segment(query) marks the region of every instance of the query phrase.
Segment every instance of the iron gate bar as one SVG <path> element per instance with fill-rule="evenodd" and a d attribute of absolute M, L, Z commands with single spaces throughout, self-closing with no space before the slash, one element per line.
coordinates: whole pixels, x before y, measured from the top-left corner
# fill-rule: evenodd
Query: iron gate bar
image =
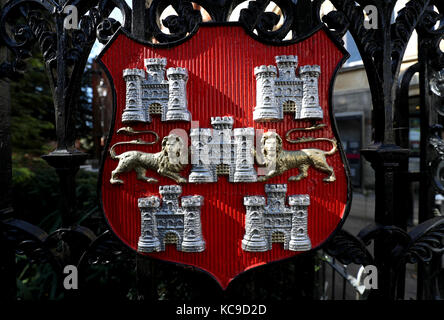
<path fill-rule="evenodd" d="M 421 129 L 420 146 L 420 170 L 421 174 L 420 181 L 419 204 L 419 223 L 424 222 L 434 217 L 433 212 L 435 197 L 435 189 L 430 187 L 430 183 L 433 179 L 431 171 L 430 164 L 436 156 L 430 148 L 429 141 L 432 133 L 429 125 L 442 122 L 437 112 L 433 110 L 434 105 L 440 102 L 437 96 L 430 91 L 430 80 L 434 77 L 434 73 L 444 68 L 444 56 L 443 52 L 439 50 L 439 43 L 442 38 L 442 33 L 435 31 L 433 22 L 437 22 L 439 18 L 431 5 L 429 6 L 422 23 L 418 29 L 418 62 L 420 66 L 419 78 L 420 84 L 420 125 Z M 429 290 L 432 286 L 432 282 L 427 280 L 427 274 L 433 273 L 431 266 L 423 264 L 418 264 L 418 280 L 417 299 L 433 299 L 435 295 Z M 440 11 L 443 12 L 444 6 L 442 2 L 435 4 Z M 438 30 L 443 31 L 443 24 L 441 23 Z M 437 265 L 436 259 L 430 263 Z"/>
<path fill-rule="evenodd" d="M 409 88 L 414 75 L 419 71 L 420 67 L 419 63 L 415 63 L 406 70 L 400 79 L 396 94 L 394 117 L 394 128 L 396 136 L 396 142 L 401 148 L 410 149 L 410 143 L 409 139 L 410 131 Z M 412 177 L 409 171 L 410 153 L 408 157 L 401 162 L 398 178 L 398 183 L 395 187 L 401 197 L 395 201 L 398 205 L 398 213 L 394 224 L 407 231 L 408 217 L 414 217 L 414 207 L 413 192 L 411 187 Z M 406 271 L 404 266 L 399 269 L 399 280 L 397 284 L 397 294 L 396 299 L 402 299 L 405 294 L 405 277 Z"/>
<path fill-rule="evenodd" d="M 429 89 L 429 83 L 435 72 L 444 67 L 444 55 L 438 48 L 444 33 L 442 16 L 432 11 L 434 5 L 439 13 L 444 14 L 444 4 L 438 0 L 410 0 L 393 23 L 391 19 L 396 0 L 331 0 L 336 9 L 319 22 L 321 0 L 274 1 L 282 10 L 285 22 L 281 28 L 272 31 L 278 20 L 276 14 L 264 11 L 270 1 L 251 1 L 241 12 L 239 20 L 249 32 L 255 30 L 264 41 L 279 45 L 291 29 L 293 39 L 303 39 L 325 24 L 340 39 L 349 29 L 359 49 L 369 81 L 373 104 L 374 143 L 361 151 L 375 170 L 375 191 L 376 195 L 375 226 L 365 229 L 356 237 L 339 233 L 324 246 L 339 260 L 371 262 L 378 266 L 380 290 L 371 293 L 370 297 L 388 299 L 402 298 L 403 285 L 395 273 L 407 263 L 418 263 L 420 267 L 418 286 L 418 299 L 436 298 L 437 294 L 423 292 L 432 286 L 425 278 L 423 264 L 431 261 L 434 269 L 438 268 L 434 255 L 442 254 L 444 231 L 443 217 L 432 218 L 433 191 L 430 186 L 431 171 L 429 163 L 437 157 L 429 147 L 430 125 L 442 121 L 432 109 L 434 104 L 441 102 Z M 15 56 L 0 65 L 1 77 L 13 78 L 24 69 L 24 62 L 30 54 L 31 45 L 36 42 L 40 45 L 53 95 L 56 114 L 57 149 L 44 158 L 58 171 L 64 206 L 62 213 L 63 227 L 54 234 L 54 241 L 34 241 L 29 256 L 42 251 L 44 257 L 52 259 L 50 253 L 60 242 L 73 249 L 64 251 L 58 259 L 84 264 L 86 254 L 107 256 L 118 243 L 100 235 L 95 241 L 89 231 L 72 225 L 75 212 L 75 175 L 86 156 L 75 149 L 73 116 L 85 64 L 96 36 L 102 42 L 106 42 L 120 24 L 107 17 L 115 7 L 123 13 L 125 30 L 132 29 L 133 35 L 146 40 L 154 38 L 160 42 L 175 41 L 192 32 L 202 20 L 199 12 L 194 9 L 190 1 L 146 1 L 133 1 L 133 11 L 122 0 L 82 1 L 68 1 L 62 5 L 73 4 L 78 6 L 81 30 L 69 32 L 63 28 L 64 13 L 61 5 L 45 0 L 12 0 L 3 5 L 0 17 L 0 44 L 10 49 Z M 404 195 L 397 186 L 405 183 L 409 151 L 406 147 L 405 133 L 398 140 L 395 122 L 405 125 L 408 105 L 403 94 L 396 96 L 400 68 L 407 44 L 414 30 L 418 31 L 418 59 L 420 78 L 421 112 L 421 159 L 420 224 L 409 234 L 404 230 L 405 212 L 397 205 Z M 35 229 L 18 221 L 11 223 L 11 201 L 6 191 L 0 201 L 2 245 L 2 254 L 9 258 L 1 260 L 1 269 L 9 273 L 8 277 L 15 278 L 15 268 L 10 249 L 20 251 L 22 245 L 36 238 Z M 2 105 L 0 123 L 0 184 L 7 192 L 11 185 L 11 151 L 9 139 L 9 111 L 7 105 Z M 204 1 L 196 0 L 195 3 L 205 8 L 215 22 L 226 22 L 232 11 L 241 1 Z M 379 28 L 365 30 L 363 9 L 366 4 L 374 4 L 378 10 Z M 162 23 L 172 32 L 166 35 L 160 28 L 160 12 L 171 4 L 179 15 L 167 17 Z M 375 241 L 374 256 L 369 255 L 365 247 L 371 240 Z M 25 19 L 28 24 L 16 26 L 16 16 Z M 437 20 L 442 22 L 437 30 L 433 28 Z M 52 15 L 48 19 L 41 11 L 48 11 Z M 142 275 L 150 275 L 144 269 Z M 12 287 L 9 294 L 15 294 Z"/>

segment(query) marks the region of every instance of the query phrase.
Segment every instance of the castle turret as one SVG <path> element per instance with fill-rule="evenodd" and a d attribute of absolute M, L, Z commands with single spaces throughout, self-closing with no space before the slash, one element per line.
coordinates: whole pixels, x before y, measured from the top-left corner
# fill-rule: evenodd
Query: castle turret
<path fill-rule="evenodd" d="M 298 119 L 323 119 L 323 111 L 319 103 L 318 81 L 321 71 L 320 66 L 316 65 L 301 66 L 299 71 L 301 79 L 303 80 L 303 92 L 302 105 Z"/>
<path fill-rule="evenodd" d="M 244 251 L 255 252 L 262 252 L 268 250 L 268 244 L 265 237 L 264 222 L 264 215 L 265 197 L 259 196 L 249 196 L 244 198 L 244 205 L 246 206 L 245 229 L 245 233 L 244 237 L 242 241 L 242 248 Z"/>
<path fill-rule="evenodd" d="M 295 72 L 298 62 L 298 57 L 293 55 L 283 55 L 279 56 L 276 56 L 275 59 L 279 73 L 278 71 L 278 79 L 281 80 L 295 80 L 296 76 Z"/>
<path fill-rule="evenodd" d="M 189 176 L 189 182 L 193 183 L 197 183 L 214 182 L 214 178 L 212 173 L 210 169 L 209 145 L 208 144 L 211 139 L 212 135 L 211 129 L 205 128 L 195 128 L 190 130 L 191 144 L 191 159 L 192 167 L 191 172 Z"/>
<path fill-rule="evenodd" d="M 267 195 L 267 208 L 269 213 L 284 213 L 286 209 L 285 202 L 286 195 L 287 189 L 287 184 L 265 184 L 265 191 Z"/>
<path fill-rule="evenodd" d="M 186 85 L 188 78 L 188 74 L 187 70 L 183 68 L 178 67 L 176 68 L 168 68 L 167 73 L 168 80 L 169 84 L 169 92 L 168 109 L 166 115 L 166 121 L 191 121 L 191 115 L 189 111 L 187 106 Z"/>
<path fill-rule="evenodd" d="M 310 199 L 309 195 L 292 195 L 288 197 L 288 198 L 292 213 L 292 224 L 291 235 L 289 245 L 289 250 L 296 251 L 306 251 L 311 249 L 311 243 L 310 239 L 308 235 L 308 207 L 310 204 Z"/>
<path fill-rule="evenodd" d="M 182 206 L 184 217 L 184 232 L 182 246 L 182 251 L 187 252 L 201 252 L 205 250 L 205 242 L 202 235 L 201 219 L 200 214 L 204 199 L 202 196 L 186 196 L 182 198 Z"/>
<path fill-rule="evenodd" d="M 143 109 L 142 95 L 142 82 L 145 78 L 145 71 L 140 69 L 123 69 L 123 76 L 126 83 L 126 105 L 122 115 L 122 122 L 151 122 L 150 114 Z"/>
<path fill-rule="evenodd" d="M 159 187 L 159 192 L 162 198 L 162 207 L 160 211 L 162 213 L 178 213 L 180 212 L 179 201 L 179 196 L 181 195 L 182 191 L 182 187 L 178 185 L 164 185 Z"/>
<path fill-rule="evenodd" d="M 253 166 L 254 162 L 253 150 L 254 138 L 255 135 L 254 128 L 237 128 L 233 130 L 236 147 L 236 160 L 234 178 L 234 182 L 257 182 L 257 174 Z"/>
<path fill-rule="evenodd" d="M 271 65 L 269 66 L 262 65 L 254 68 L 254 72 L 256 79 L 257 84 L 256 87 L 256 106 L 253 112 L 253 121 L 275 121 L 279 120 L 281 116 L 275 96 L 275 81 L 277 73 L 276 67 Z"/>
<path fill-rule="evenodd" d="M 158 238 L 158 234 L 156 218 L 155 214 L 159 207 L 160 203 L 160 199 L 155 196 L 151 196 L 146 198 L 138 198 L 138 206 L 141 212 L 141 235 L 138 242 L 138 252 L 146 252 L 161 251 L 161 245 Z"/>
<path fill-rule="evenodd" d="M 144 60 L 147 73 L 147 80 L 146 78 L 147 83 L 152 84 L 157 84 L 166 82 L 165 75 L 165 68 L 167 64 L 167 59 L 165 58 L 149 58 Z"/>
<path fill-rule="evenodd" d="M 211 123 L 214 129 L 213 131 L 212 148 L 211 152 L 212 156 L 212 162 L 217 165 L 220 164 L 224 164 L 229 165 L 233 163 L 232 151 L 234 153 L 232 142 L 232 130 L 234 122 L 233 117 L 223 116 L 225 117 L 211 117 Z"/>

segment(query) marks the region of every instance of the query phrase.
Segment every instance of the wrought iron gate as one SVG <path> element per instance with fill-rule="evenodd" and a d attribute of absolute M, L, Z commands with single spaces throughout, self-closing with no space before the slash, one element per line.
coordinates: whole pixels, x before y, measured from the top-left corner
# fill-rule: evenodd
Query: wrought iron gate
<path fill-rule="evenodd" d="M 444 3 L 439 0 L 410 0 L 394 19 L 395 0 L 330 0 L 336 9 L 321 17 L 322 0 L 274 1 L 281 11 L 284 21 L 278 25 L 279 15 L 265 10 L 271 1 L 252 1 L 240 12 L 239 24 L 269 44 L 279 44 L 287 39 L 302 40 L 321 28 L 327 28 L 340 42 L 348 30 L 353 36 L 362 58 L 372 94 L 373 143 L 360 151 L 375 169 L 375 224 L 364 229 L 356 236 L 340 230 L 322 249 L 343 264 L 375 265 L 379 272 L 379 289 L 370 292 L 369 298 L 400 299 L 404 297 L 405 264 L 418 264 L 418 299 L 443 298 L 437 287 L 444 236 L 444 217 L 434 215 L 434 197 L 437 192 L 444 193 L 443 173 L 444 145 L 441 136 L 444 96 L 444 54 L 439 47 L 444 34 Z M 15 300 L 16 283 L 15 254 L 20 252 L 38 263 L 50 263 L 60 283 L 64 266 L 70 264 L 78 266 L 80 270 L 88 269 L 94 262 L 129 261 L 136 266 L 137 297 L 143 299 L 158 298 L 154 288 L 157 275 L 161 272 L 157 264 L 126 250 L 120 242 L 108 231 L 98 235 L 75 223 L 76 201 L 76 174 L 86 155 L 76 149 L 74 140 L 76 99 L 87 60 L 95 40 L 105 44 L 121 24 L 108 16 L 115 7 L 123 16 L 123 27 L 140 39 L 165 43 L 176 41 L 195 31 L 201 23 L 225 23 L 242 0 L 150 1 L 133 0 L 131 10 L 124 0 L 88 1 L 10 0 L 2 5 L 0 20 L 0 44 L 9 49 L 8 57 L 0 66 L 0 77 L 12 81 L 24 70 L 33 45 L 37 43 L 42 54 L 53 96 L 56 119 L 57 148 L 43 158 L 56 170 L 60 180 L 62 227 L 50 234 L 27 222 L 15 218 L 11 205 L 11 151 L 9 113 L 6 104 L 0 103 L 0 227 L 1 243 L 0 282 L 6 284 L 0 292 L 0 296 Z M 257 298 L 265 292 L 272 298 L 272 281 L 263 279 L 262 272 L 270 274 L 271 279 L 282 276 L 280 264 L 247 273 L 223 292 L 209 280 L 188 270 L 182 270 L 182 277 L 206 294 L 210 293 L 217 297 L 240 297 L 244 287 L 249 288 L 248 298 Z M 421 109 L 420 174 L 408 173 L 409 154 L 408 87 L 414 73 L 419 73 Z M 314 253 L 290 260 L 292 276 L 291 288 L 277 288 L 283 292 L 291 291 L 294 297 L 315 297 L 316 279 L 313 266 L 318 256 Z M 406 216 L 410 206 L 404 199 L 410 192 L 409 186 L 412 181 L 420 181 L 419 225 L 407 233 Z M 418 34 L 418 61 L 400 77 L 400 68 L 409 39 L 415 29 Z M 79 29 L 66 29 L 64 25 L 67 5 L 75 5 L 79 15 Z M 377 9 L 378 27 L 370 30 L 364 27 L 364 7 L 371 4 Z M 160 21 L 161 13 L 171 5 L 178 14 Z M 211 21 L 204 22 L 196 4 L 205 9 Z M 81 290 L 69 295 L 83 296 Z M 372 242 L 374 246 L 372 255 L 368 248 Z"/>

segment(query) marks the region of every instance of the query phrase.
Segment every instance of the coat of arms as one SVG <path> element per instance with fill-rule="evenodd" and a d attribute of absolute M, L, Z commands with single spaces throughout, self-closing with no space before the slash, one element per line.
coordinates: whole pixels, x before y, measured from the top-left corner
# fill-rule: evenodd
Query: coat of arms
<path fill-rule="evenodd" d="M 195 266 L 208 272 L 225 288 L 236 275 L 252 267 L 287 258 L 319 247 L 342 223 L 348 207 L 350 192 L 346 163 L 332 119 L 330 93 L 335 73 L 345 58 L 345 54 L 328 35 L 328 31 L 320 30 L 304 41 L 276 46 L 261 43 L 237 25 L 214 26 L 204 24 L 185 41 L 169 47 L 137 42 L 121 30 L 112 38 L 100 57 L 115 87 L 115 116 L 101 173 L 101 194 L 104 212 L 111 227 L 118 237 L 138 253 L 160 259 Z"/>

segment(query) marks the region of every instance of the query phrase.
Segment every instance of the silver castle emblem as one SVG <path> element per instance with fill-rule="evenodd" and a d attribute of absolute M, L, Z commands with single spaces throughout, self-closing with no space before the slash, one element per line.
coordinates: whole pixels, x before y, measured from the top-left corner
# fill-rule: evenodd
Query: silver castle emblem
<path fill-rule="evenodd" d="M 138 199 L 138 205 L 141 212 L 141 233 L 138 244 L 138 252 L 148 252 L 165 251 L 165 244 L 175 244 L 178 251 L 189 252 L 201 252 L 205 250 L 205 242 L 203 238 L 200 214 L 204 199 L 203 197 L 198 195 L 192 196 L 185 196 L 181 198 L 181 206 L 179 206 L 179 197 L 183 191 L 180 185 L 167 185 L 158 187 L 161 198 L 154 196 Z"/>
<path fill-rule="evenodd" d="M 254 121 L 262 122 L 269 121 L 278 121 L 283 119 L 283 114 L 287 112 L 293 112 L 297 121 L 305 119 L 314 120 L 318 120 L 323 118 L 323 111 L 319 104 L 318 81 L 321 71 L 320 66 L 316 65 L 307 65 L 299 67 L 299 76 L 295 75 L 299 57 L 291 55 L 275 56 L 277 67 L 272 65 L 268 66 L 264 65 L 253 68 L 256 79 L 256 106 L 253 113 L 253 117 Z"/>
<path fill-rule="evenodd" d="M 160 113 L 162 121 L 191 121 L 191 116 L 187 105 L 186 86 L 188 75 L 187 69 L 178 67 L 165 69 L 167 64 L 167 58 L 150 58 L 144 60 L 146 71 L 141 69 L 123 69 L 123 76 L 126 83 L 126 106 L 122 115 L 122 122 L 151 122 L 151 115 Z M 165 72 L 167 77 L 165 79 Z"/>
<path fill-rule="evenodd" d="M 211 117 L 211 123 L 214 129 L 206 128 L 197 128 L 191 129 L 190 135 L 191 139 L 191 160 L 193 165 L 189 177 L 189 182 L 194 183 L 217 182 L 219 175 L 228 175 L 228 180 L 235 183 L 244 182 L 257 182 L 257 174 L 254 168 L 254 159 L 252 151 L 254 146 L 255 131 L 253 127 L 233 129 L 234 118 L 226 116 L 224 117 Z"/>
<path fill-rule="evenodd" d="M 261 196 L 250 196 L 244 197 L 244 204 L 246 208 L 245 234 L 242 243 L 242 250 L 252 252 L 260 252 L 267 251 L 272 249 L 272 243 L 277 242 L 283 243 L 284 249 L 294 251 L 306 251 L 311 249 L 311 242 L 307 232 L 308 210 L 310 203 L 310 199 L 309 195 L 290 195 L 288 198 L 288 207 L 285 203 L 285 198 L 287 190 L 287 184 L 266 184 L 265 189 L 268 198 Z"/>

